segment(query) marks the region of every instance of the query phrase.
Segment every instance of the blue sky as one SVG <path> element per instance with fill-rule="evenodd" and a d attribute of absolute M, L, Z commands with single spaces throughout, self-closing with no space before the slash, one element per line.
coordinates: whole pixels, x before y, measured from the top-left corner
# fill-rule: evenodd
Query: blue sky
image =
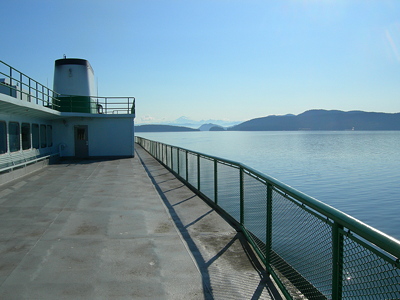
<path fill-rule="evenodd" d="M 345 0 L 283 0 L 279 1 L 233 0 L 173 0 L 156 1 L 56 0 L 17 0 L 2 2 L 0 59 L 42 83 L 52 85 L 54 61 L 62 56 L 83 58 L 89 60 L 95 72 L 100 96 L 135 96 L 137 103 L 136 123 L 154 123 L 171 121 L 182 116 L 195 120 L 218 119 L 240 121 L 274 114 L 278 115 L 290 113 L 297 114 L 310 109 L 328 109 L 378 111 L 391 113 L 400 111 L 400 0 L 359 1 Z"/>

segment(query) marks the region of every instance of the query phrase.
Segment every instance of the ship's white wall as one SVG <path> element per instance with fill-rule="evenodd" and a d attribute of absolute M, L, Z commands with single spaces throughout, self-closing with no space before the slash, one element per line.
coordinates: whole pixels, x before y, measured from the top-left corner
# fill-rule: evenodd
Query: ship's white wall
<path fill-rule="evenodd" d="M 85 65 L 66 64 L 64 65 L 59 65 L 55 67 L 54 76 L 53 90 L 60 94 L 67 95 L 92 96 L 95 96 L 96 94 L 94 74 L 91 68 Z"/>
<path fill-rule="evenodd" d="M 54 143 L 60 147 L 62 156 L 75 156 L 74 125 L 88 125 L 89 156 L 134 156 L 134 121 L 133 117 L 113 117 L 105 116 L 103 117 L 71 117 L 54 121 L 53 129 Z"/>

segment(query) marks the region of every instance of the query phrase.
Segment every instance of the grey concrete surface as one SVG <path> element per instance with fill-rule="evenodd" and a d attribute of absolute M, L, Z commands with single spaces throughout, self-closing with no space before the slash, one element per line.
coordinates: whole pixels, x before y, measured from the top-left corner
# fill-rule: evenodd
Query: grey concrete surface
<path fill-rule="evenodd" d="M 270 299 L 279 298 L 279 295 L 241 235 L 234 230 L 229 224 L 141 148 L 137 146 L 137 157 L 126 159 L 66 161 L 49 166 L 42 170 L 0 186 L 0 299 Z"/>

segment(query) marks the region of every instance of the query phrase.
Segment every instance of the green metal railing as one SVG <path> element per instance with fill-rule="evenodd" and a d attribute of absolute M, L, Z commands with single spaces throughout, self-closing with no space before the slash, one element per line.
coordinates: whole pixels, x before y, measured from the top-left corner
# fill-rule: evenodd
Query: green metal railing
<path fill-rule="evenodd" d="M 5 94 L 20 100 L 35 103 L 62 112 L 78 112 L 100 114 L 135 114 L 135 97 L 108 97 L 88 96 L 66 95 L 61 95 L 45 86 L 23 73 L 17 70 L 11 66 L 0 60 L 0 78 L 4 76 L 5 81 L 0 81 L 0 93 Z"/>
<path fill-rule="evenodd" d="M 135 114 L 135 97 L 109 97 L 87 96 L 59 95 L 58 95 L 56 100 L 58 104 L 57 110 L 64 112 L 78 112 L 104 114 Z"/>
<path fill-rule="evenodd" d="M 321 202 L 243 164 L 185 149 L 149 140 L 136 136 L 135 141 L 140 145 L 218 210 L 238 225 L 285 295 L 289 299 L 400 299 L 400 242 L 393 238 L 332 207 Z"/>

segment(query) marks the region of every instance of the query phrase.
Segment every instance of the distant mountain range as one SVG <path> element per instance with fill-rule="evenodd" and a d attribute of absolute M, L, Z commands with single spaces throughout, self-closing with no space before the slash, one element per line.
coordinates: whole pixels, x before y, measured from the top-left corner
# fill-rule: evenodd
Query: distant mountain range
<path fill-rule="evenodd" d="M 182 132 L 199 131 L 199 129 L 195 129 L 181 126 L 163 125 L 154 125 L 150 124 L 148 125 L 141 125 L 135 126 L 135 132 Z"/>
<path fill-rule="evenodd" d="M 235 131 L 286 131 L 309 130 L 400 130 L 400 113 L 383 113 L 356 111 L 351 111 L 347 112 L 336 110 L 310 110 L 298 115 L 270 116 L 250 120 L 227 129 Z"/>
<path fill-rule="evenodd" d="M 185 127 L 189 127 L 189 128 L 204 130 L 199 128 L 203 126 L 203 125 L 210 124 L 214 126 L 216 125 L 221 126 L 227 128 L 241 123 L 240 121 L 236 121 L 216 120 L 211 119 L 207 120 L 202 120 L 198 121 L 192 120 L 187 117 L 183 116 L 182 116 L 177 119 L 173 121 L 169 122 L 161 122 L 156 125 L 167 125 Z M 144 124 L 139 124 L 136 126 L 142 126 L 146 124 Z M 207 131 L 209 129 L 203 129 Z"/>
<path fill-rule="evenodd" d="M 219 124 L 215 124 L 211 122 L 201 125 L 199 129 L 195 129 L 183 126 L 161 125 L 143 125 L 135 126 L 135 130 L 138 132 L 199 131 L 221 131 L 225 130 L 236 131 L 287 131 L 310 130 L 400 130 L 400 113 L 384 113 L 357 111 L 351 111 L 347 112 L 336 110 L 310 110 L 295 116 L 291 114 L 279 116 L 272 115 L 265 117 L 253 119 L 227 128 L 225 128 Z"/>

